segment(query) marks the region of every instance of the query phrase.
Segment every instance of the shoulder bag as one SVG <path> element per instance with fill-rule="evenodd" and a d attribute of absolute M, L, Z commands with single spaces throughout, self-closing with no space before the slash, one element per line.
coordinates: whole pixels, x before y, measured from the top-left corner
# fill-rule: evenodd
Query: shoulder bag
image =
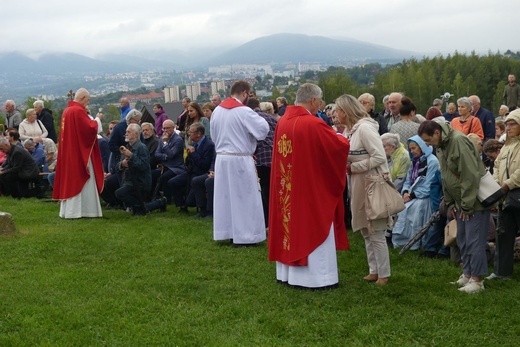
<path fill-rule="evenodd" d="M 481 177 L 479 187 L 477 194 L 477 197 L 483 207 L 489 207 L 493 205 L 501 199 L 504 195 L 503 191 L 500 186 L 489 172 L 490 171 L 486 171 L 486 173 Z"/>
<path fill-rule="evenodd" d="M 373 175 L 369 174 L 365 175 L 365 190 L 366 194 L 365 199 L 365 210 L 367 218 L 370 221 L 387 218 L 405 209 L 405 205 L 403 199 L 391 181 L 388 173 L 378 173 L 379 174 Z"/>
<path fill-rule="evenodd" d="M 477 194 L 477 198 L 480 202 L 482 206 L 486 208 L 491 206 L 496 203 L 503 197 L 504 193 L 499 184 L 495 180 L 491 174 L 486 170 L 485 175 L 481 176 L 478 190 Z M 449 168 L 446 162 L 446 166 L 459 181 L 460 183 L 460 176 L 458 175 Z"/>

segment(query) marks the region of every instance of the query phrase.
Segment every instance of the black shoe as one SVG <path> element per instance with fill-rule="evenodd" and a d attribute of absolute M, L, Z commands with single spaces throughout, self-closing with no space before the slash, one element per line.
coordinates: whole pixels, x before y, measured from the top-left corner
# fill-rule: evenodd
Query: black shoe
<path fill-rule="evenodd" d="M 163 196 L 159 199 L 161 200 L 161 204 L 160 211 L 162 212 L 166 212 L 167 208 L 167 201 L 166 197 Z"/>
<path fill-rule="evenodd" d="M 193 218 L 198 219 L 201 219 L 207 217 L 207 214 L 200 212 L 195 215 L 191 217 Z"/>
<path fill-rule="evenodd" d="M 181 207 L 180 209 L 179 207 L 178 213 L 185 213 L 185 214 L 189 213 L 188 208 L 186 207 Z"/>
<path fill-rule="evenodd" d="M 436 256 L 437 259 L 449 259 L 450 257 L 450 255 L 448 254 L 437 253 Z"/>

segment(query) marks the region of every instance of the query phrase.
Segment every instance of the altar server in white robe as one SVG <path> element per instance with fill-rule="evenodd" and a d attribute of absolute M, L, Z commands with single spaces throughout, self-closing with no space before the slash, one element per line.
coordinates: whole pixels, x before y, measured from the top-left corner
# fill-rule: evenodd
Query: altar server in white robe
<path fill-rule="evenodd" d="M 231 88 L 231 96 L 222 102 L 214 111 L 210 122 L 212 138 L 214 140 L 217 154 L 215 165 L 214 214 L 214 240 L 222 240 L 231 239 L 234 245 L 252 245 L 264 241 L 266 236 L 260 188 L 253 156 L 256 148 L 257 141 L 265 139 L 269 130 L 268 122 L 246 105 L 252 89 L 249 83 L 245 81 L 236 81 Z"/>

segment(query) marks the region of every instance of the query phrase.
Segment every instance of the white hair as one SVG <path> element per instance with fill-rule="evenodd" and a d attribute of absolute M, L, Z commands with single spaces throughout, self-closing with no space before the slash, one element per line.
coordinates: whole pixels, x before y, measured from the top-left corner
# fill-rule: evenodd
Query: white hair
<path fill-rule="evenodd" d="M 35 107 L 39 106 L 44 107 L 44 102 L 41 100 L 37 100 L 33 102 L 33 107 Z"/>

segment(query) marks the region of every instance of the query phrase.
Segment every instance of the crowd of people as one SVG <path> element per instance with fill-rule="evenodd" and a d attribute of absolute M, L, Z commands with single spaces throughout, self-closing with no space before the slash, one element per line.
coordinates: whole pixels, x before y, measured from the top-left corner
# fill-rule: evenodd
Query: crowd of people
<path fill-rule="evenodd" d="M 336 250 L 349 249 L 346 226 L 361 232 L 365 245 L 369 272 L 363 279 L 381 285 L 387 284 L 392 274 L 388 246 L 399 248 L 409 243 L 418 231 L 438 215 L 424 236 L 411 249 L 422 249 L 421 256 L 432 258 L 450 257 L 462 265 L 462 274 L 455 282 L 463 292 L 472 293 L 483 291 L 490 255 L 494 249 L 494 270 L 487 280 L 508 279 L 512 276 L 515 243 L 520 224 L 519 212 L 504 199 L 490 207 L 483 206 L 477 198 L 480 179 L 486 171 L 492 172 L 505 194 L 520 187 L 520 92 L 514 77 L 510 74 L 498 118 L 481 106 L 478 96 L 461 97 L 441 111 L 443 100 L 435 99 L 423 118 L 412 100 L 397 91 L 383 97 L 384 110 L 376 112 L 374 95 L 365 93 L 357 97 L 345 94 L 337 97 L 332 104 L 324 104 L 322 91 L 316 84 L 304 83 L 297 90 L 295 104 L 290 106 L 283 96 L 270 102 L 260 102 L 248 81 L 236 81 L 226 99 L 215 93 L 207 104 L 200 105 L 186 97 L 182 99 L 183 113 L 168 116 L 160 103 L 153 104 L 154 121 L 141 122 L 143 114 L 131 107 L 127 99 L 121 98 L 121 120 L 110 122 L 105 134 L 101 114 L 92 117 L 88 109 L 90 94 L 85 88 L 79 89 L 63 113 L 58 140 L 52 113 L 38 99 L 22 118 L 12 99 L 6 102 L 6 133 L 0 139 L 0 192 L 17 198 L 38 196 L 48 183 L 54 199 L 60 201 L 59 216 L 63 218 L 101 217 L 104 209 L 120 209 L 135 215 L 166 212 L 169 205 L 175 205 L 179 213 L 189 213 L 188 207 L 197 209 L 194 218 L 212 218 L 214 241 L 228 240 L 236 247 L 254 246 L 268 238 L 269 260 L 276 262 L 276 280 L 292 286 L 317 289 L 336 287 L 339 283 Z M 405 209 L 392 216 L 369 220 L 366 199 L 366 175 L 380 175 L 387 178 L 401 195 Z M 457 243 L 451 249 L 443 244 L 444 228 L 450 219 L 457 222 Z"/>

